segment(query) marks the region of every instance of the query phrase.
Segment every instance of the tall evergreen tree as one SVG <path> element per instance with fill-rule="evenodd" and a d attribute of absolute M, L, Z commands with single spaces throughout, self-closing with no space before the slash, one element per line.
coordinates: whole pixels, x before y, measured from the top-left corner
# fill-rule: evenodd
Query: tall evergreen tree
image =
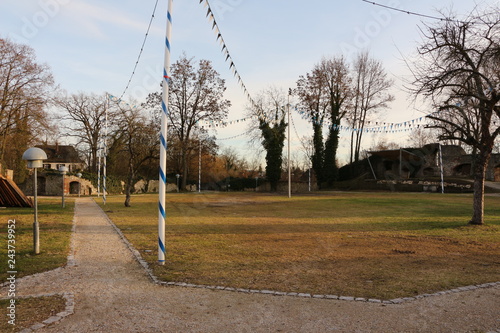
<path fill-rule="evenodd" d="M 260 133 L 259 137 L 262 139 L 261 143 L 266 153 L 266 177 L 271 186 L 271 191 L 275 192 L 278 188 L 278 183 L 281 178 L 283 159 L 283 154 L 284 142 L 286 137 L 285 132 L 288 125 L 285 120 L 287 99 L 285 93 L 276 89 L 268 89 L 266 92 L 262 93 L 252 110 L 253 115 L 257 116 L 258 120 L 258 128 Z"/>

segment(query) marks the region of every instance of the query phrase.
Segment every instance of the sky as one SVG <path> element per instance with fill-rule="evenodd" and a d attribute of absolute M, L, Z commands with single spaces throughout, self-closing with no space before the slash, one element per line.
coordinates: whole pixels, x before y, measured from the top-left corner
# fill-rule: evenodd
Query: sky
<path fill-rule="evenodd" d="M 424 24 L 436 24 L 436 20 L 403 13 L 378 6 L 359 0 L 342 1 L 338 0 L 209 0 L 211 8 L 238 72 L 251 95 L 255 96 L 270 87 L 286 90 L 295 87 L 298 77 L 307 73 L 323 58 L 343 55 L 351 62 L 359 51 L 369 51 L 371 56 L 381 62 L 394 83 L 391 92 L 395 97 L 389 108 L 377 116 L 372 122 L 401 123 L 417 119 L 431 112 L 424 104 L 415 105 L 403 85 L 412 78 L 405 62 L 411 59 L 422 39 L 419 29 Z M 88 93 L 122 95 L 132 73 L 157 0 L 2 0 L 0 15 L 0 37 L 31 46 L 37 55 L 37 61 L 49 65 L 59 87 L 70 93 Z M 172 15 L 171 59 L 174 63 L 183 53 L 198 60 L 207 59 L 226 81 L 226 98 L 232 102 L 228 121 L 245 118 L 248 101 L 228 65 L 212 30 L 212 24 L 206 16 L 207 10 L 199 0 L 174 0 Z M 149 92 L 159 92 L 165 49 L 165 36 L 167 0 L 160 0 L 141 58 L 124 99 L 136 103 L 142 102 Z M 426 15 L 439 16 L 438 10 L 454 11 L 459 19 L 464 18 L 477 5 L 499 4 L 494 0 L 419 0 L 378 0 L 379 4 Z M 255 148 L 248 145 L 248 138 L 241 134 L 247 131 L 248 122 L 239 122 L 215 132 L 220 146 L 237 150 L 242 157 L 255 156 Z M 295 125 L 291 135 L 292 155 L 295 160 L 303 159 L 302 145 L 298 137 L 312 135 L 311 126 L 296 113 L 291 112 Z M 365 135 L 363 147 L 368 149 L 382 139 L 405 146 L 412 130 L 390 133 Z M 342 164 L 347 160 L 350 131 L 341 132 L 339 160 Z"/>

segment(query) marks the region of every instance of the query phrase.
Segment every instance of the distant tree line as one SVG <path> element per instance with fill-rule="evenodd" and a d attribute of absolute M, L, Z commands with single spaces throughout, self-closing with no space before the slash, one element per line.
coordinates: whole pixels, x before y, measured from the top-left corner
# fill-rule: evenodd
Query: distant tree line
<path fill-rule="evenodd" d="M 215 183 L 237 177 L 266 177 L 275 191 L 285 166 L 283 151 L 289 126 L 286 111 L 296 111 L 311 124 L 312 134 L 304 136 L 310 145 L 306 154 L 320 188 L 332 188 L 338 176 L 337 153 L 339 142 L 339 127 L 342 121 L 355 129 L 351 132 L 349 162 L 360 161 L 364 129 L 367 123 L 375 120 L 394 98 L 389 92 L 393 83 L 380 62 L 364 51 L 349 60 L 340 55 L 322 59 L 308 72 L 298 78 L 296 86 L 287 94 L 275 89 L 266 90 L 248 106 L 253 117 L 254 140 L 265 150 L 265 174 L 256 161 L 248 161 L 229 150 L 220 152 L 213 136 L 200 124 L 208 122 L 222 123 L 226 120 L 231 102 L 224 98 L 225 82 L 207 60 L 196 61 L 184 55 L 172 65 L 169 103 L 168 172 L 170 177 L 180 174 L 181 189 L 197 178 L 198 162 L 202 160 L 204 181 Z M 106 114 L 109 120 L 107 143 L 109 172 L 125 181 L 127 198 L 124 204 L 129 205 L 134 183 L 139 179 L 158 179 L 158 138 L 162 97 L 156 92 L 149 95 L 146 101 L 125 103 L 110 98 L 108 94 L 65 93 L 56 89 L 54 79 L 48 66 L 37 62 L 33 49 L 0 37 L 0 163 L 4 168 L 15 169 L 16 182 L 24 182 L 27 173 L 21 155 L 32 144 L 57 140 L 62 137 L 73 140 L 85 160 L 89 173 L 97 174 Z M 476 157 L 473 168 L 474 184 L 474 211 L 471 224 L 482 224 L 484 217 L 484 188 L 485 170 L 492 153 L 498 146 L 500 131 L 500 10 L 496 4 L 482 10 L 478 6 L 467 19 L 456 20 L 453 15 L 443 15 L 443 20 L 421 27 L 423 40 L 417 50 L 417 56 L 409 65 L 415 79 L 407 84 L 417 99 L 425 99 L 433 112 L 429 117 L 432 121 L 431 126 L 443 142 L 458 142 L 468 147 Z M 425 138 L 424 133 L 417 133 L 414 139 Z"/>

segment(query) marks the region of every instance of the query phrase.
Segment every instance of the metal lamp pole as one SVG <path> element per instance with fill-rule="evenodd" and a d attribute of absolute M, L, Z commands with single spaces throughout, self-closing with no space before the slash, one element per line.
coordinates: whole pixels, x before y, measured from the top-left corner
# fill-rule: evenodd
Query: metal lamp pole
<path fill-rule="evenodd" d="M 35 254 L 39 254 L 40 252 L 39 239 L 39 229 L 38 214 L 38 210 L 37 205 L 38 207 L 37 194 L 37 169 L 35 166 L 34 171 L 34 221 L 33 225 L 34 245 L 34 250 Z"/>
<path fill-rule="evenodd" d="M 65 208 L 65 176 L 68 170 L 67 167 L 63 166 L 59 168 L 59 170 L 62 174 L 62 208 Z"/>
<path fill-rule="evenodd" d="M 37 191 L 37 168 L 43 167 L 42 161 L 47 159 L 47 155 L 42 149 L 38 148 L 30 148 L 24 152 L 22 158 L 23 160 L 27 160 L 28 168 L 34 168 L 34 221 L 33 226 L 34 248 L 34 254 L 40 254 L 39 235 L 38 208 Z"/>

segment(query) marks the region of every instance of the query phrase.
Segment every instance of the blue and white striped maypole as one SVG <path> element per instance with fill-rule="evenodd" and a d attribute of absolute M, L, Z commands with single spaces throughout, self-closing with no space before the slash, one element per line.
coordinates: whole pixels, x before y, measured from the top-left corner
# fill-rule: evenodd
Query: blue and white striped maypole
<path fill-rule="evenodd" d="M 103 141 L 103 178 L 102 189 L 103 201 L 103 205 L 106 205 L 107 195 L 107 146 L 108 124 L 108 108 L 110 107 L 110 103 L 108 99 L 108 102 L 106 103 L 105 116 L 105 121 L 104 125 L 105 131 Z"/>
<path fill-rule="evenodd" d="M 164 66 L 162 90 L 162 111 L 161 122 L 160 145 L 161 143 L 160 152 L 159 185 L 159 209 L 158 232 L 158 262 L 160 265 L 164 265 L 166 256 L 165 243 L 165 225 L 166 215 L 165 204 L 166 184 L 167 186 L 166 171 L 167 143 L 167 123 L 169 90 L 170 68 L 170 61 L 171 51 L 170 47 L 172 24 L 172 16 L 171 16 L 173 0 L 168 0 L 167 18 L 165 48 Z"/>
<path fill-rule="evenodd" d="M 100 197 L 101 187 L 101 164 L 102 146 L 102 140 L 99 140 L 98 150 L 97 157 L 97 163 L 98 173 L 97 182 L 98 180 L 97 189 L 97 194 L 98 198 Z"/>

